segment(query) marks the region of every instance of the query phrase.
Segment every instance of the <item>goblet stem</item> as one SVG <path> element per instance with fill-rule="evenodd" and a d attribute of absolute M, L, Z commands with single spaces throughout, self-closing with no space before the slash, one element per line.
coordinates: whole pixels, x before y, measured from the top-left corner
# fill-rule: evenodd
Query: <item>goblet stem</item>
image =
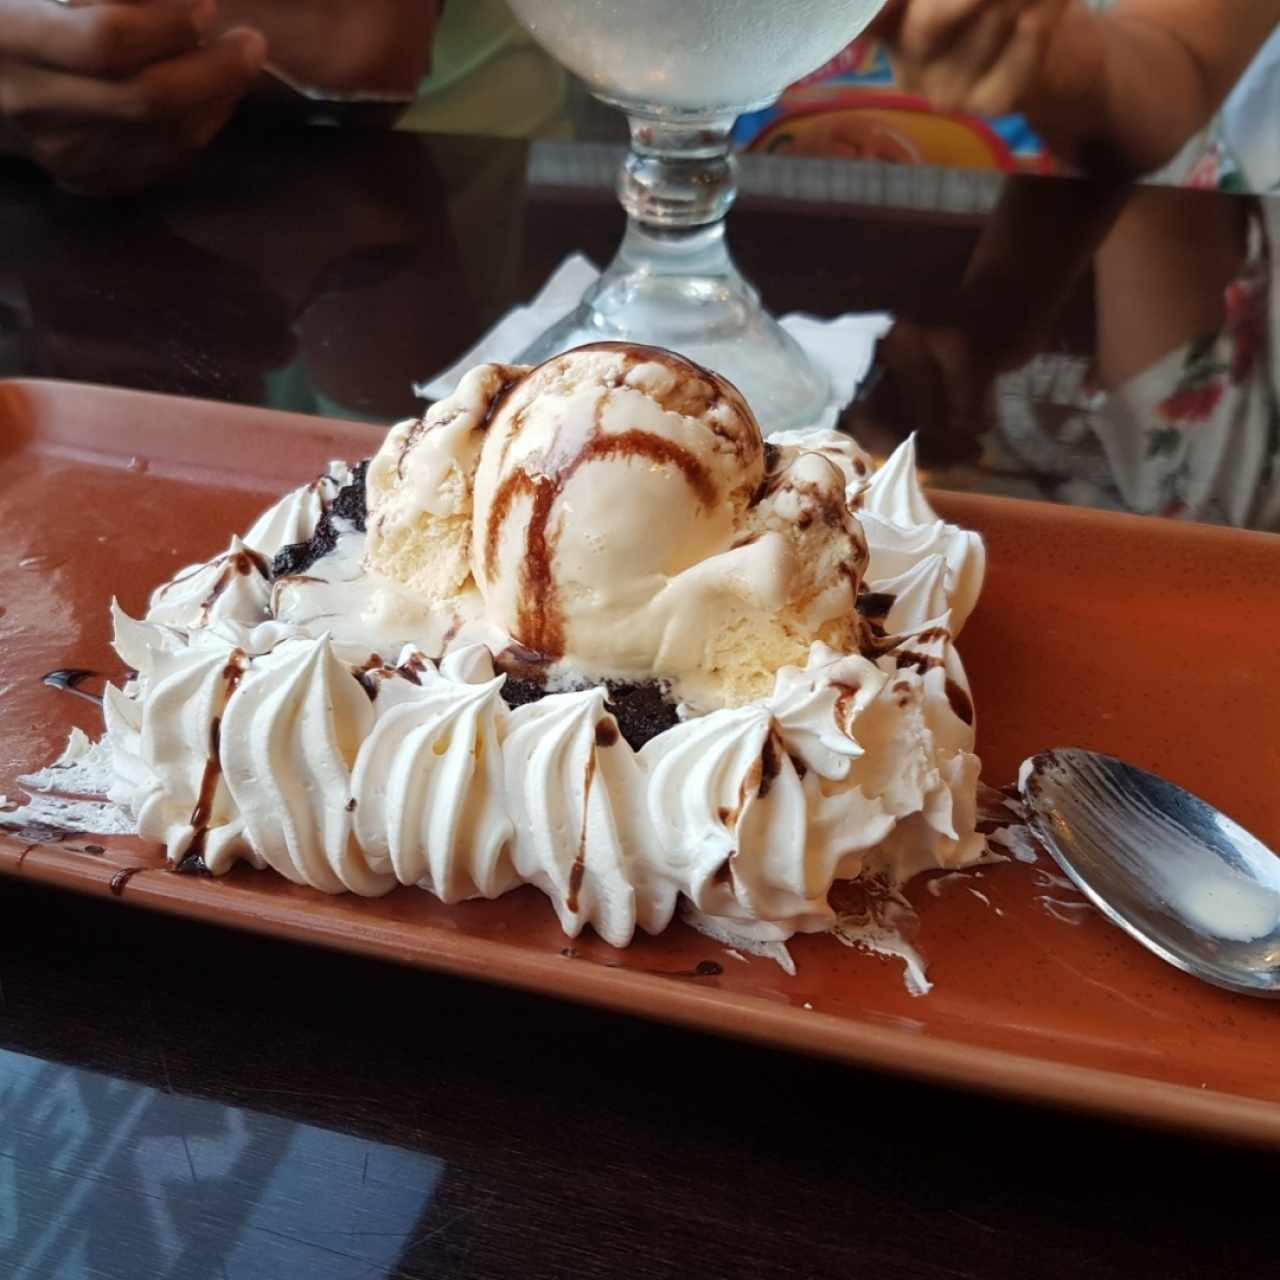
<path fill-rule="evenodd" d="M 618 191 L 629 221 L 619 252 L 576 309 L 533 342 L 519 359 L 534 364 L 580 343 L 607 340 L 646 342 L 676 350 L 730 378 L 744 392 L 766 430 L 812 425 L 828 414 L 829 383 L 788 334 L 762 309 L 758 295 L 734 265 L 726 244 L 724 219 L 736 196 L 735 163 L 729 144 L 730 116 L 666 117 L 630 113 L 632 145 L 619 174 Z"/>
<path fill-rule="evenodd" d="M 731 326 L 739 323 L 742 304 L 757 305 L 756 295 L 739 274 L 728 252 L 723 221 L 736 196 L 736 162 L 730 151 L 729 132 L 733 117 L 676 120 L 630 115 L 631 147 L 618 173 L 618 196 L 629 218 L 621 249 L 589 297 L 600 309 L 615 313 L 625 306 L 634 307 L 638 277 L 678 279 L 692 300 L 700 296 L 704 305 L 688 310 L 683 320 L 691 329 L 680 337 L 696 339 L 698 326 L 722 327 L 726 316 L 718 312 L 728 302 Z M 713 306 L 713 293 L 721 305 Z"/>
<path fill-rule="evenodd" d="M 736 196 L 736 163 L 730 151 L 729 132 L 733 122 L 731 117 L 689 121 L 646 118 L 633 115 L 629 117 L 631 147 L 619 174 L 618 193 L 629 218 L 641 224 L 669 229 L 702 227 L 723 220 Z"/>

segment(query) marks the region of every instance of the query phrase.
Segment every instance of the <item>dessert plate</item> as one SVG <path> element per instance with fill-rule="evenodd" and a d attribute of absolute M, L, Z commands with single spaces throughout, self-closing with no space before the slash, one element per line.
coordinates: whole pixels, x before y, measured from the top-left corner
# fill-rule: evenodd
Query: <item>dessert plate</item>
<path fill-rule="evenodd" d="M 539 892 L 526 888 L 495 902 L 445 907 L 420 890 L 399 889 L 382 900 L 327 897 L 241 865 L 223 880 L 180 876 L 163 869 L 160 851 L 135 838 L 0 830 L 0 871 L 134 905 L 489 981 L 940 1082 L 1280 1146 L 1280 1008 L 1210 988 L 1162 963 L 1105 922 L 1055 876 L 1047 858 L 916 880 L 909 888 L 934 989 L 924 997 L 907 993 L 902 964 L 816 935 L 791 941 L 794 977 L 769 958 L 739 955 L 682 925 L 617 952 L 589 933 L 570 942 Z M 987 782 L 1010 783 L 1024 757 L 1048 745 L 1075 744 L 1127 758 L 1197 791 L 1266 841 L 1280 845 L 1280 537 L 965 495 L 931 494 L 942 513 L 988 538 L 990 566 L 985 596 L 963 634 Z M 370 426 L 71 384 L 0 381 L 0 741 L 0 794 L 21 798 L 17 777 L 55 759 L 74 725 L 97 737 L 102 717 L 91 704 L 41 684 L 44 673 L 73 666 L 118 676 L 121 665 L 108 646 L 110 594 L 138 613 L 152 585 L 213 552 L 281 492 L 314 476 L 330 458 L 367 456 L 382 437 Z"/>

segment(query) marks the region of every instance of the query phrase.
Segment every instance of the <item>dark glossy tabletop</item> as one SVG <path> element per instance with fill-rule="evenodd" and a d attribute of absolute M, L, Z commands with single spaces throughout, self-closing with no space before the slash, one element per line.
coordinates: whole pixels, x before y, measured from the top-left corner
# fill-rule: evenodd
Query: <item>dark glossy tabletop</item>
<path fill-rule="evenodd" d="M 1275 1273 L 1277 1158 L 932 1088 L 476 984 L 235 934 L 8 881 L 0 882 L 0 1276 L 73 1280 L 440 1277 L 761 1276 L 914 1278 L 1263 1276 Z M 0 374 L 67 378 L 380 420 L 414 411 L 410 384 L 438 372 L 577 247 L 603 262 L 622 228 L 609 190 L 584 178 L 569 149 L 331 130 L 225 140 L 190 180 L 127 202 L 100 204 L 60 194 L 22 166 L 0 167 Z M 775 311 L 889 309 L 922 332 L 957 326 L 1007 342 L 1001 398 L 1054 405 L 1048 361 L 1082 370 L 1096 355 L 1100 309 L 1087 259 L 1135 196 L 1063 181 L 1035 180 L 1014 199 L 1055 213 L 1057 242 L 1083 245 L 1081 271 L 1043 273 L 1055 300 L 1033 324 L 1005 297 L 986 319 L 964 288 L 988 222 L 990 184 L 920 180 L 897 202 L 876 171 L 853 171 L 806 204 L 762 172 L 734 215 L 734 250 Z M 1018 437 L 1007 411 L 979 455 L 928 429 L 943 482 L 1062 497 L 1082 492 L 1063 461 L 1089 448 L 1077 438 Z M 930 407 L 914 396 L 908 351 L 857 413 L 860 431 L 885 442 Z M 1236 226 L 1246 204 L 1227 196 L 1152 192 L 1156 216 Z M 1032 270 L 1013 292 L 1042 283 Z"/>

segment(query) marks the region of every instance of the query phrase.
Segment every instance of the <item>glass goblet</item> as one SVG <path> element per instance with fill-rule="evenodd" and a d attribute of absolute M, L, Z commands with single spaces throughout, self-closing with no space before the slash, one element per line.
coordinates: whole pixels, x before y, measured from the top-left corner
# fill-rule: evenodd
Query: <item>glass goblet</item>
<path fill-rule="evenodd" d="M 737 115 L 772 102 L 785 87 L 823 64 L 847 45 L 877 13 L 884 0 L 508 0 L 514 13 L 548 51 L 585 81 L 596 96 L 628 114 L 631 145 L 618 179 L 618 191 L 629 221 L 619 253 L 575 309 L 535 340 L 519 358 L 522 362 L 537 363 L 573 346 L 601 340 L 642 342 L 667 347 L 715 370 L 740 386 L 767 431 L 810 425 L 819 419 L 831 399 L 828 379 L 760 304 L 759 295 L 736 268 L 726 245 L 724 220 L 737 192 L 729 135 Z"/>

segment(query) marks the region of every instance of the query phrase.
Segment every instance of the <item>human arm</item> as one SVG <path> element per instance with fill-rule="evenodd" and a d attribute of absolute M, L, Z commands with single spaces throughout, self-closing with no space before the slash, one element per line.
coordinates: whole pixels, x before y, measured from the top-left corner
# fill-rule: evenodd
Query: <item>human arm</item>
<path fill-rule="evenodd" d="M 1022 110 L 1059 159 L 1093 173 L 1128 174 L 1148 172 L 1166 162 L 1212 115 L 1280 19 L 1280 0 L 1120 0 L 1104 11 L 1094 11 L 1082 0 L 890 0 L 873 30 L 888 45 L 902 88 L 925 96 L 941 108 L 993 115 Z"/>
<path fill-rule="evenodd" d="M 1146 173 L 1163 165 L 1212 117 L 1280 19 L 1280 0 L 1250 0 L 1245 5 L 1229 0 L 1119 0 L 1111 10 L 1095 13 L 1073 0 L 1064 14 L 1062 27 L 1049 46 L 1042 72 L 1023 105 L 1032 123 L 1059 157 L 1090 172 Z"/>

